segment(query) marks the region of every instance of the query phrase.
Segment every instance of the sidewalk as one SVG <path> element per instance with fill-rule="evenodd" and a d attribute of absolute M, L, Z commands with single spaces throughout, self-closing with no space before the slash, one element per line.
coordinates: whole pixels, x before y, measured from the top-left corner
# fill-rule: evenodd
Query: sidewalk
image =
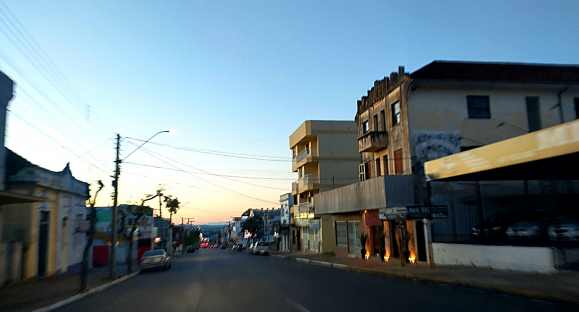
<path fill-rule="evenodd" d="M 291 259 L 306 259 L 312 261 L 311 264 L 326 265 L 330 263 L 339 264 L 334 267 L 365 272 L 413 279 L 434 282 L 459 285 L 505 292 L 531 297 L 560 300 L 579 303 L 579 271 L 561 271 L 551 274 L 543 274 L 460 266 L 438 266 L 432 271 L 426 263 L 408 264 L 404 267 L 401 266 L 399 259 L 393 259 L 389 262 L 384 262 L 374 257 L 367 260 L 339 257 L 331 255 L 299 253 L 275 253 L 276 256 Z"/>
<path fill-rule="evenodd" d="M 11 286 L 0 288 L 0 311 L 6 312 L 7 311 L 13 312 L 30 311 L 50 305 L 78 294 L 80 283 L 80 274 L 64 274 L 59 276 L 42 278 L 36 281 L 29 281 Z M 92 268 L 88 275 L 87 282 L 87 291 L 91 289 L 109 282 L 109 268 Z M 126 275 L 126 266 L 117 266 L 117 273 L 120 277 Z M 135 265 L 132 272 L 139 272 L 139 267 Z"/>

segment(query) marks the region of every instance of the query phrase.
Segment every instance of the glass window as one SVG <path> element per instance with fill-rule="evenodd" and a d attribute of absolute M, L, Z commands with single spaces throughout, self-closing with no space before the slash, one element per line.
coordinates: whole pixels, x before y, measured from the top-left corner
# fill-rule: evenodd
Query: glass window
<path fill-rule="evenodd" d="M 382 128 L 381 129 L 382 131 L 386 131 L 386 125 L 385 112 L 383 109 L 380 113 L 381 124 Z"/>
<path fill-rule="evenodd" d="M 391 105 L 392 113 L 392 121 L 393 125 L 395 125 L 401 122 L 400 109 L 400 103 L 397 101 Z"/>
<path fill-rule="evenodd" d="M 336 221 L 336 237 L 337 245 L 340 246 L 347 246 L 347 239 L 346 222 L 344 221 Z"/>
<path fill-rule="evenodd" d="M 368 121 L 364 121 L 363 124 L 363 133 L 365 134 L 369 132 L 369 126 Z"/>
<path fill-rule="evenodd" d="M 348 237 L 349 241 L 348 244 L 350 247 L 361 248 L 360 239 L 360 232 L 359 221 L 348 221 Z M 349 250 L 350 253 L 354 250 Z"/>
<path fill-rule="evenodd" d="M 490 118 L 490 111 L 489 96 L 467 96 L 468 118 Z"/>
<path fill-rule="evenodd" d="M 161 249 L 155 249 L 157 250 L 152 250 L 148 251 L 143 254 L 143 257 L 156 256 L 163 255 L 163 250 Z"/>

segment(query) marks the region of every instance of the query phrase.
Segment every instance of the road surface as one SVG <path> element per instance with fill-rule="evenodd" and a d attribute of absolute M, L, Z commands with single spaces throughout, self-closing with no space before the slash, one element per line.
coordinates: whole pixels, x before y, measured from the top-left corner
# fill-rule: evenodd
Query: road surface
<path fill-rule="evenodd" d="M 529 299 L 501 293 L 434 283 L 418 282 L 407 279 L 395 278 L 311 265 L 265 256 L 251 256 L 244 252 L 234 252 L 230 250 L 213 249 L 200 251 L 175 258 L 171 270 L 142 273 L 128 280 L 62 308 L 57 311 L 92 311 L 96 312 L 117 311 L 133 311 L 137 312 L 156 311 L 290 311 L 294 312 L 341 311 L 503 311 L 572 311 L 577 308 L 548 301 Z"/>

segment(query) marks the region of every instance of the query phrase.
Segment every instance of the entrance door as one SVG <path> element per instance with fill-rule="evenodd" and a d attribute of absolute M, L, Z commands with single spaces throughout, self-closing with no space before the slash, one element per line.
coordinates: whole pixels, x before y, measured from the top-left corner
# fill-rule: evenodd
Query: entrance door
<path fill-rule="evenodd" d="M 395 221 L 388 221 L 390 224 L 390 231 L 391 249 L 391 253 L 393 258 L 397 258 L 400 256 L 398 243 L 397 238 L 396 240 L 398 233 L 397 235 L 398 229 L 399 227 L 397 222 Z"/>
<path fill-rule="evenodd" d="M 355 255 L 356 248 L 359 243 L 358 243 L 360 235 L 359 222 L 360 221 L 347 221 L 348 235 L 348 254 L 353 255 Z"/>
<path fill-rule="evenodd" d="M 46 275 L 47 263 L 48 243 L 49 227 L 50 213 L 46 211 L 41 211 L 40 214 L 39 230 L 38 265 L 38 276 L 42 277 L 42 276 Z"/>
<path fill-rule="evenodd" d="M 425 238 L 424 225 L 422 221 L 417 221 L 415 222 L 416 230 L 417 247 L 418 257 L 418 261 L 427 261 L 426 256 L 426 247 Z"/>
<path fill-rule="evenodd" d="M 297 250 L 301 250 L 301 235 L 299 227 L 296 231 L 297 245 Z"/>
<path fill-rule="evenodd" d="M 374 247 L 373 253 L 376 255 L 378 255 L 380 251 L 380 233 L 383 233 L 384 229 L 384 227 L 382 226 L 374 226 L 372 227 L 373 237 L 373 249 Z"/>

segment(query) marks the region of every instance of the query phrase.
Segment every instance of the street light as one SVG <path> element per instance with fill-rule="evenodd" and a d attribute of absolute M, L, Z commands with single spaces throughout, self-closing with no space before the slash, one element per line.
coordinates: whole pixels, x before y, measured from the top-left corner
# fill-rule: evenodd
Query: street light
<path fill-rule="evenodd" d="M 118 185 L 120 174 L 120 164 L 136 151 L 151 140 L 156 136 L 161 133 L 169 133 L 172 135 L 176 134 L 176 130 L 164 130 L 166 131 L 161 131 L 155 134 L 150 138 L 130 153 L 122 160 L 120 158 L 120 148 L 121 136 L 117 132 L 116 158 L 115 163 L 116 165 L 113 184 L 114 190 L 114 203 L 113 208 L 111 212 L 112 216 L 112 226 L 111 249 L 111 258 L 110 273 L 109 277 L 111 280 L 115 278 L 116 272 L 116 246 L 117 242 L 118 220 Z"/>

